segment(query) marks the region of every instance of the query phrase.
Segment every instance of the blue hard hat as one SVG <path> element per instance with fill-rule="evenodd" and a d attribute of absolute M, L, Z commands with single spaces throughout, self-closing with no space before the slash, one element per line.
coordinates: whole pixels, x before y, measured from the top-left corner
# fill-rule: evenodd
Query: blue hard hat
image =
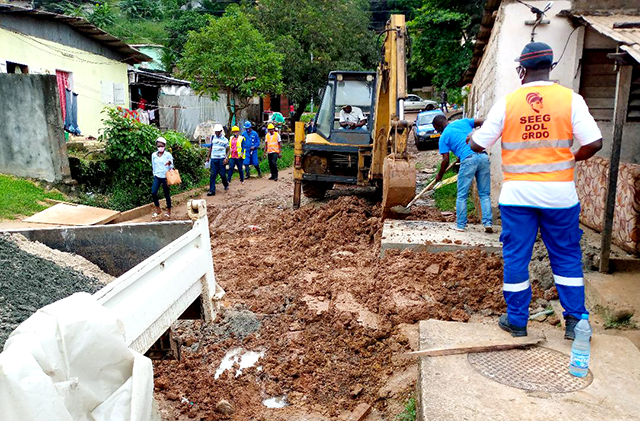
<path fill-rule="evenodd" d="M 515 61 L 520 63 L 520 65 L 526 68 L 538 69 L 551 67 L 553 62 L 553 52 L 551 48 L 548 44 L 541 42 L 531 42 L 524 47 L 520 56 Z"/>
<path fill-rule="evenodd" d="M 246 121 L 244 124 L 244 128 L 247 129 L 252 127 L 252 125 L 250 121 Z"/>

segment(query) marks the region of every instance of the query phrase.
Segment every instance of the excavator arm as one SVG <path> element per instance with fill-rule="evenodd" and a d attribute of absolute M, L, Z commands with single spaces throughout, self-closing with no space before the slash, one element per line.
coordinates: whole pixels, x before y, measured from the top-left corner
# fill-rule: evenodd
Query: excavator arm
<path fill-rule="evenodd" d="M 406 52 L 408 35 L 404 15 L 392 15 L 385 28 L 384 57 L 379 66 L 373 139 L 373 158 L 370 179 L 382 179 L 383 197 L 383 217 L 389 216 L 393 206 L 408 204 L 415 194 L 416 181 L 415 164 L 409 157 L 407 150 L 408 123 L 405 119 L 404 110 L 404 101 L 407 96 Z"/>

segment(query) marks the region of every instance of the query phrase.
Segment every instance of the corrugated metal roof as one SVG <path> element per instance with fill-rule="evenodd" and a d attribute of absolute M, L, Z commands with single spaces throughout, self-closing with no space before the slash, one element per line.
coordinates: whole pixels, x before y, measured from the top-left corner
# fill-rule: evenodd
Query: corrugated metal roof
<path fill-rule="evenodd" d="M 620 43 L 620 49 L 629 53 L 636 61 L 640 63 L 640 16 L 634 15 L 613 14 L 609 15 L 577 15 L 573 15 L 582 20 L 598 32 Z"/>
<path fill-rule="evenodd" d="M 104 46 L 125 56 L 122 61 L 128 64 L 133 64 L 150 61 L 153 59 L 133 48 L 123 41 L 100 29 L 85 19 L 80 17 L 74 17 L 40 10 L 24 8 L 6 4 L 0 4 L 0 14 L 9 14 L 15 16 L 28 16 L 36 18 L 62 22 L 72 27 L 78 32 Z"/>

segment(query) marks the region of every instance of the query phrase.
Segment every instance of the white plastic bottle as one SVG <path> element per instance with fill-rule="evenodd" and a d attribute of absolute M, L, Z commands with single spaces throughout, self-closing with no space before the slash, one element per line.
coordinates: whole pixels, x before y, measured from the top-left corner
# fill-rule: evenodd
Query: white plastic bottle
<path fill-rule="evenodd" d="M 572 345 L 569 373 L 577 377 L 585 377 L 588 373 L 590 354 L 590 339 L 592 332 L 588 319 L 588 314 L 583 314 L 580 321 L 575 325 L 575 338 Z"/>

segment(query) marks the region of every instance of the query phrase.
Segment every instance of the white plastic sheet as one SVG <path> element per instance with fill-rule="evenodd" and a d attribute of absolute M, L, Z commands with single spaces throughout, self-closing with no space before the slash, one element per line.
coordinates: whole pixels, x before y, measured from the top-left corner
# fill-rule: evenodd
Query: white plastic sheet
<path fill-rule="evenodd" d="M 122 324 L 111 311 L 102 306 L 88 293 L 79 293 L 40 309 L 16 329 L 5 343 L 4 352 L 0 353 L 0 420 L 5 421 L 103 421 L 112 420 L 135 421 L 147 421 L 151 419 L 153 384 L 153 368 L 149 359 L 127 347 Z"/>

